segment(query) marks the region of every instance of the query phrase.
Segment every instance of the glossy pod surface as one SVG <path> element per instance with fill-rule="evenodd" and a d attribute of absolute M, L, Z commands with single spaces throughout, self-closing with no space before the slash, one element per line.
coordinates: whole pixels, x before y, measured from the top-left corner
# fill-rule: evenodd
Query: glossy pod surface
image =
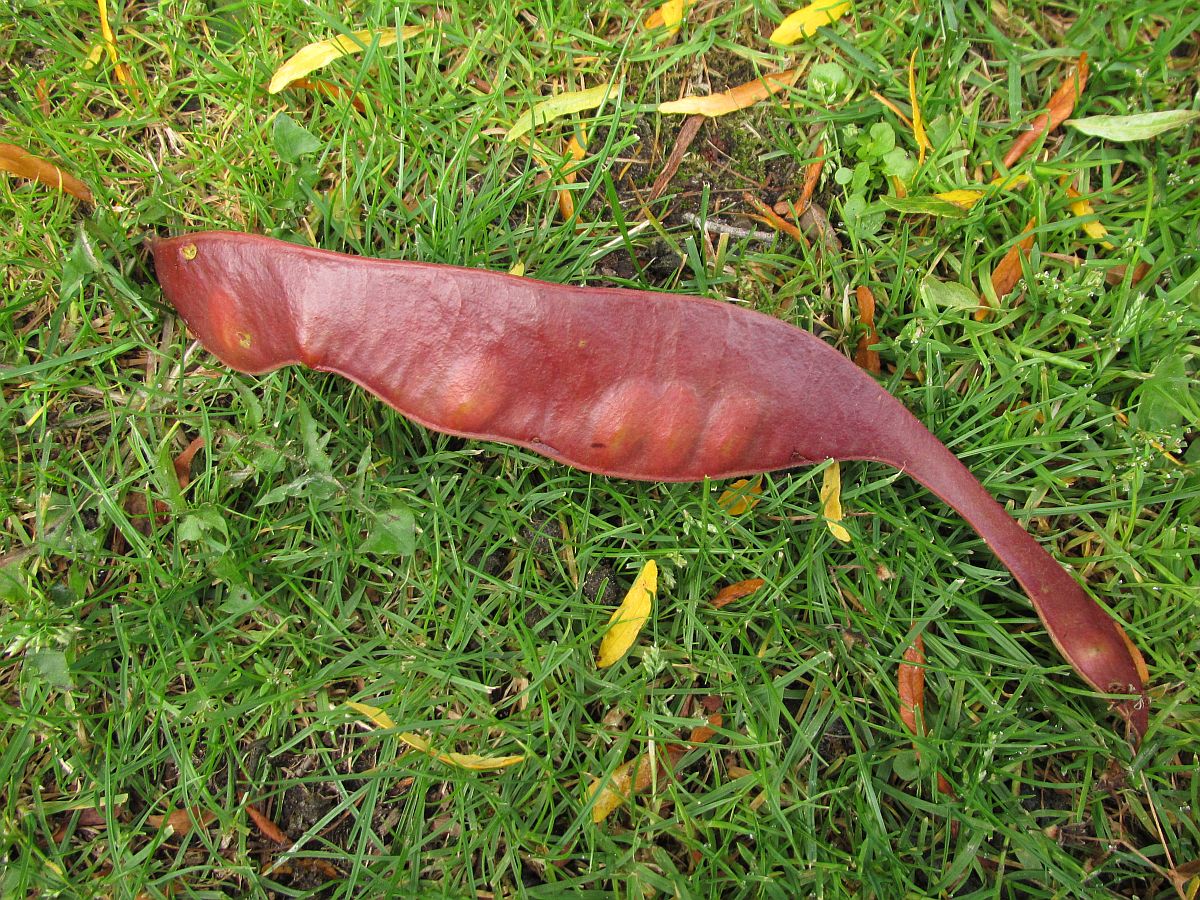
<path fill-rule="evenodd" d="M 1010 517 L 942 443 L 867 374 L 814 336 L 779 320 L 726 302 L 633 290 L 573 287 L 453 266 L 353 257 L 243 233 L 206 232 L 152 241 L 156 272 L 166 295 L 207 349 L 235 370 L 260 374 L 292 363 L 341 374 L 366 388 L 406 416 L 436 431 L 523 446 L 570 466 L 613 477 L 655 481 L 694 481 L 782 469 L 832 458 L 876 460 L 901 468 L 946 501 L 970 522 L 1028 592 L 1056 644 L 1084 679 L 1101 691 L 1139 695 L 1119 707 L 1139 735 L 1147 725 L 1144 685 L 1135 653 L 1120 629 L 1059 564 Z"/>

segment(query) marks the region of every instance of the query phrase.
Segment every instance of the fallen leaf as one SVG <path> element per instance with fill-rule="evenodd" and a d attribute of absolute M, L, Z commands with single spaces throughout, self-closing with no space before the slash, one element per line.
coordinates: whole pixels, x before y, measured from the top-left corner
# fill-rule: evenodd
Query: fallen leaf
<path fill-rule="evenodd" d="M 180 488 L 183 489 L 187 487 L 191 479 L 190 469 L 192 461 L 197 451 L 205 446 L 205 439 L 200 436 L 191 441 L 187 447 L 173 460 L 173 466 Z"/>
<path fill-rule="evenodd" d="M 878 92 L 872 90 L 871 95 L 888 109 L 893 112 L 909 130 L 913 130 L 913 122 L 900 108 L 897 104 Z"/>
<path fill-rule="evenodd" d="M 800 196 L 796 209 L 796 213 L 802 213 L 809 205 L 818 183 L 825 163 L 825 144 L 822 140 L 818 145 L 815 154 L 815 158 L 806 166 L 804 179 Z"/>
<path fill-rule="evenodd" d="M 872 344 L 878 343 L 879 339 L 875 324 L 875 301 L 872 291 L 865 285 L 856 286 L 856 297 L 860 322 L 867 332 L 859 338 L 854 359 L 857 365 L 875 374 L 881 373 L 881 360 L 878 352 L 870 348 Z"/>
<path fill-rule="evenodd" d="M 612 665 L 624 656 L 634 642 L 650 615 L 653 598 L 657 592 L 657 565 L 653 559 L 646 561 L 620 606 L 611 616 L 608 627 L 602 639 L 597 660 L 598 667 L 604 668 Z"/>
<path fill-rule="evenodd" d="M 899 711 L 902 722 L 912 735 L 917 736 L 925 735 L 925 715 L 924 708 L 925 686 L 925 662 L 923 638 L 919 633 L 913 644 L 906 649 L 897 671 L 898 690 L 900 705 Z M 939 791 L 953 798 L 957 796 L 945 777 L 939 772 L 936 777 Z M 915 743 L 916 758 L 920 759 L 920 752 Z"/>
<path fill-rule="evenodd" d="M 0 142 L 0 170 L 7 171 L 16 176 L 40 183 L 67 193 L 85 203 L 92 205 L 94 201 L 90 187 L 52 163 L 31 154 L 16 145 Z"/>
<path fill-rule="evenodd" d="M 366 704 L 352 701 L 348 701 L 344 705 L 358 712 L 370 719 L 378 728 L 391 730 L 396 727 L 395 723 L 387 713 L 380 708 Z"/>
<path fill-rule="evenodd" d="M 924 713 L 925 661 L 923 639 L 922 635 L 917 635 L 915 642 L 904 651 L 903 661 L 899 666 L 897 675 L 900 706 L 899 711 L 902 721 L 911 734 L 920 735 L 924 734 Z"/>
<path fill-rule="evenodd" d="M 710 95 L 689 97 L 660 104 L 657 111 L 664 114 L 704 115 L 710 117 L 717 117 L 746 108 L 794 84 L 800 73 L 799 67 L 777 73 L 769 74 L 726 91 Z"/>
<path fill-rule="evenodd" d="M 395 736 L 408 746 L 442 762 L 471 770 L 490 770 L 508 767 L 524 760 L 524 755 L 501 756 L 497 757 L 439 751 L 434 748 L 429 740 L 416 734 L 405 732 L 397 732 Z M 396 725 L 389 715 L 380 708 L 358 702 L 348 701 L 343 705 L 369 718 L 379 729 L 395 729 Z"/>
<path fill-rule="evenodd" d="M 1189 124 L 1200 117 L 1200 110 L 1175 109 L 1121 116 L 1101 115 L 1076 119 L 1068 119 L 1063 123 L 1087 135 L 1120 142 L 1147 140 L 1170 129 Z"/>
<path fill-rule="evenodd" d="M 268 93 L 277 94 L 295 80 L 308 75 L 332 61 L 346 55 L 362 52 L 374 44 L 379 48 L 390 46 L 400 40 L 407 40 L 421 33 L 424 26 L 406 26 L 399 29 L 392 27 L 365 29 L 308 44 L 299 50 L 276 70 L 268 86 Z"/>
<path fill-rule="evenodd" d="M 831 534 L 838 540 L 844 542 L 850 542 L 851 536 L 845 527 L 840 524 L 843 514 L 840 498 L 840 464 L 835 460 L 824 470 L 822 483 L 819 496 L 827 526 Z"/>
<path fill-rule="evenodd" d="M 268 839 L 279 844 L 287 844 L 291 843 L 290 839 L 279 827 L 252 804 L 247 803 L 245 807 L 248 814 L 263 835 Z"/>
<path fill-rule="evenodd" d="M 307 77 L 299 77 L 290 81 L 286 88 L 312 91 L 334 100 L 343 101 L 348 98 L 350 104 L 356 111 L 365 113 L 367 109 L 367 103 L 365 97 L 358 93 L 352 93 L 347 89 L 335 83 L 325 79 L 311 79 Z"/>
<path fill-rule="evenodd" d="M 108 17 L 107 0 L 97 0 L 101 33 L 104 44 L 119 83 L 125 86 L 131 86 L 132 80 L 128 66 L 120 62 L 115 37 L 110 25 Z"/>
<path fill-rule="evenodd" d="M 718 506 L 731 516 L 739 516 L 754 508 L 759 501 L 762 489 L 762 476 L 757 476 L 753 479 L 740 479 L 732 483 L 718 498 Z"/>
<path fill-rule="evenodd" d="M 908 86 L 912 113 L 912 126 L 919 153 L 918 164 L 923 164 L 927 150 L 931 150 L 932 146 L 925 132 L 922 113 L 919 105 L 916 88 L 915 71 L 915 60 L 916 52 L 915 48 L 910 57 L 908 69 Z"/>
<path fill-rule="evenodd" d="M 563 175 L 564 181 L 568 184 L 574 184 L 577 179 L 578 164 L 586 157 L 586 134 L 581 129 L 582 140 L 577 136 L 573 135 L 566 144 L 565 154 L 570 161 L 567 166 Z M 559 190 L 558 199 L 560 214 L 564 220 L 569 220 L 574 216 L 575 210 L 572 192 L 564 188 Z"/>
<path fill-rule="evenodd" d="M 205 811 L 197 805 L 189 809 L 176 809 L 164 816 L 152 815 L 146 818 L 150 825 L 160 829 L 171 828 L 175 836 L 182 837 L 186 835 L 194 828 L 205 828 L 217 818 L 214 813 Z"/>
<path fill-rule="evenodd" d="M 1079 192 L 1067 185 L 1066 190 L 1069 199 L 1069 208 L 1076 217 L 1082 218 L 1096 215 L 1090 200 L 1082 197 Z M 1098 219 L 1081 223 L 1082 230 L 1090 237 L 1101 242 L 1101 246 L 1109 250 L 1114 249 L 1114 245 L 1106 239 L 1108 234 L 1106 227 Z"/>
<path fill-rule="evenodd" d="M 816 1 L 791 13 L 776 27 L 768 40 L 781 45 L 790 45 L 801 39 L 809 37 L 814 34 L 819 27 L 829 24 L 839 18 L 851 9 L 852 3 L 847 0 L 814 0 Z"/>
<path fill-rule="evenodd" d="M 749 193 L 743 193 L 743 199 L 758 211 L 758 215 L 752 217 L 764 223 L 777 230 L 787 234 L 803 246 L 808 247 L 807 240 L 797 225 L 784 219 L 768 205 Z"/>
<path fill-rule="evenodd" d="M 659 777 L 664 779 L 672 775 L 676 766 L 690 748 L 686 744 L 672 743 L 658 749 L 657 760 L 648 751 L 624 763 L 616 769 L 601 788 L 602 780 L 596 779 L 589 789 L 589 797 L 596 797 L 592 809 L 593 822 L 598 824 L 619 807 L 634 793 L 643 792 L 651 787 Z M 722 724 L 723 719 L 720 714 L 709 715 L 707 725 L 695 727 L 688 740 L 693 744 L 705 743 L 716 733 L 714 729 Z"/>
<path fill-rule="evenodd" d="M 564 92 L 549 97 L 537 103 L 528 111 L 520 116 L 505 135 L 505 140 L 511 142 L 524 135 L 536 126 L 540 126 L 565 115 L 597 108 L 610 97 L 614 99 L 619 98 L 619 89 L 610 83 L 604 83 L 589 89 Z"/>
<path fill-rule="evenodd" d="M 681 128 L 670 153 L 661 171 L 653 184 L 648 197 L 649 202 L 659 199 L 664 192 L 677 171 L 687 151 L 698 132 L 704 121 L 705 117 L 698 115 L 694 115 L 687 118 Z"/>
<path fill-rule="evenodd" d="M 991 283 L 995 299 L 999 301 L 1010 293 L 1023 273 L 1022 258 L 1030 252 L 1034 242 L 1033 230 L 1037 220 L 1031 219 L 1023 232 L 1023 237 L 1009 249 L 993 271 L 991 277 Z M 975 321 L 983 321 L 991 314 L 991 308 L 986 295 L 980 295 L 980 304 L 974 314 Z"/>
<path fill-rule="evenodd" d="M 932 195 L 936 198 L 952 204 L 966 210 L 971 209 L 984 195 L 983 191 L 964 189 L 957 189 L 939 193 Z"/>
<path fill-rule="evenodd" d="M 678 32 L 687 11 L 695 4 L 696 0 L 668 0 L 646 17 L 643 24 L 647 30 L 665 28 L 665 37 L 672 36 Z"/>
<path fill-rule="evenodd" d="M 725 586 L 714 596 L 710 603 L 713 608 L 718 609 L 723 607 L 734 601 L 752 594 L 765 584 L 764 579 L 756 578 L 741 581 Z"/>
<path fill-rule="evenodd" d="M 462 768 L 479 771 L 494 770 L 508 767 L 524 761 L 524 755 L 488 756 L 439 751 L 435 750 L 427 739 L 415 734 L 403 732 L 396 734 L 397 738 L 412 748 L 426 754 L 439 761 Z"/>
<path fill-rule="evenodd" d="M 1006 168 L 1011 168 L 1016 162 L 1042 135 L 1054 130 L 1070 116 L 1077 100 L 1085 88 L 1088 76 L 1087 52 L 1080 54 L 1075 69 L 1068 78 L 1052 95 L 1047 107 L 1047 112 L 1040 115 L 1034 120 L 1029 130 L 1023 133 L 1017 138 L 1004 158 L 1003 163 Z"/>

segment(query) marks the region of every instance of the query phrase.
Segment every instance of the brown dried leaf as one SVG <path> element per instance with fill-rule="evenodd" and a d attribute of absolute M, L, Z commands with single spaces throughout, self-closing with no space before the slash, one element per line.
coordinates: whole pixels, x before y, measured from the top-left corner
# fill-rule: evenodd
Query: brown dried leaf
<path fill-rule="evenodd" d="M 659 104 L 658 111 L 665 114 L 703 115 L 710 117 L 717 117 L 746 108 L 795 83 L 801 73 L 798 67 L 780 73 L 770 74 L 722 92 L 706 96 L 690 97 Z"/>
<path fill-rule="evenodd" d="M 1003 161 L 1005 167 L 1010 168 L 1042 135 L 1054 130 L 1072 114 L 1077 100 L 1085 88 L 1088 75 L 1087 52 L 1080 55 L 1075 69 L 1064 83 L 1054 92 L 1048 104 L 1048 111 L 1038 116 L 1028 131 L 1022 133 L 1014 142 Z"/>
<path fill-rule="evenodd" d="M 856 286 L 856 298 L 859 314 L 859 320 L 867 332 L 859 338 L 854 359 L 856 364 L 877 375 L 881 372 L 881 360 L 878 352 L 869 348 L 871 344 L 878 343 L 879 339 L 875 324 L 875 301 L 872 291 L 865 285 Z"/>
<path fill-rule="evenodd" d="M 756 578 L 741 581 L 726 586 L 719 591 L 710 602 L 712 607 L 718 609 L 736 600 L 746 597 L 761 588 L 765 583 L 764 579 Z"/>
<path fill-rule="evenodd" d="M 52 163 L 29 153 L 16 145 L 0 142 L 0 169 L 22 178 L 32 180 L 67 193 L 85 203 L 92 205 L 94 201 L 90 188 L 81 181 Z"/>
<path fill-rule="evenodd" d="M 245 807 L 248 814 L 263 835 L 268 839 L 278 844 L 290 844 L 291 842 L 287 835 L 270 819 L 257 809 L 255 805 L 247 803 Z"/>
<path fill-rule="evenodd" d="M 651 202 L 661 197 L 677 171 L 688 149 L 693 141 L 704 121 L 705 117 L 700 115 L 693 115 L 686 119 L 679 133 L 661 172 L 653 184 L 648 198 Z"/>
<path fill-rule="evenodd" d="M 187 447 L 173 460 L 173 467 L 181 489 L 186 488 L 190 482 L 191 475 L 190 470 L 192 461 L 197 451 L 205 446 L 205 439 L 200 436 L 191 441 Z"/>

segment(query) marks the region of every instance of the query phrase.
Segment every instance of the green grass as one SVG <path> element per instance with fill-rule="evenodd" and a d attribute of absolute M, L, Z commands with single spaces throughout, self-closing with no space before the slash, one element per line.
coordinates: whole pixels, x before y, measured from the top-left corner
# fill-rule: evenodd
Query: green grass
<path fill-rule="evenodd" d="M 1177 896 L 1167 871 L 1200 859 L 1197 764 L 1200 548 L 1196 360 L 1200 345 L 1200 133 L 1192 126 L 1144 143 L 1115 144 L 1061 129 L 1015 167 L 1033 178 L 1022 190 L 991 193 L 961 219 L 906 215 L 883 208 L 885 129 L 913 157 L 913 136 L 870 92 L 908 107 L 906 66 L 913 49 L 934 151 L 907 185 L 913 197 L 989 181 L 1010 142 L 1085 49 L 1094 66 L 1077 116 L 1195 106 L 1199 18 L 1191 2 L 859 4 L 852 15 L 788 53 L 763 38 L 788 10 L 769 2 L 698 3 L 676 42 L 660 42 L 636 28 L 644 9 L 612 2 L 412 6 L 378 2 L 109 4 L 135 89 L 118 86 L 110 64 L 83 65 L 100 34 L 91 0 L 19 1 L 0 25 L 1 138 L 57 162 L 95 190 L 96 209 L 16 178 L 0 178 L 0 380 L 0 645 L 0 896 L 258 896 L 502 895 L 980 897 Z M 837 544 L 820 522 L 815 468 L 770 476 L 754 511 L 732 518 L 716 504 L 722 484 L 651 485 L 594 478 L 514 449 L 441 437 L 410 424 L 342 379 L 293 369 L 254 379 L 225 370 L 187 337 L 153 280 L 142 237 L 215 227 L 256 231 L 338 250 L 508 270 L 554 281 L 651 287 L 742 300 L 791 320 L 850 353 L 858 337 L 852 287 L 875 289 L 885 382 L 1121 621 L 1148 658 L 1154 685 L 1151 733 L 1134 751 L 1114 717 L 1058 656 L 1019 588 L 964 523 L 908 480 L 879 465 L 842 466 L 851 544 Z M 656 103 L 793 64 L 840 63 L 827 98 L 809 73 L 781 99 L 706 125 L 647 226 L 642 203 L 683 121 L 656 114 Z M 837 227 L 843 252 L 703 237 L 679 217 L 691 210 L 746 228 L 744 190 L 769 203 L 795 194 L 820 132 L 832 156 L 816 196 Z M 591 138 L 571 224 L 557 217 L 556 179 L 502 132 L 540 95 L 616 77 L 625 85 L 621 101 L 537 131 L 555 149 L 583 121 Z M 411 42 L 337 61 L 321 73 L 365 94 L 367 113 L 303 92 L 265 93 L 273 68 L 304 43 L 351 27 L 427 23 Z M 597 827 L 586 787 L 650 745 L 685 739 L 713 696 L 725 717 L 716 737 Z M 1040 224 L 1023 283 L 989 322 L 920 290 L 927 276 L 977 290 L 1031 217 Z M 627 660 L 600 672 L 593 658 L 611 607 L 651 557 L 663 572 L 656 612 Z M 407 747 L 343 705 L 350 700 L 381 707 L 397 725 L 459 752 L 527 754 L 525 763 L 494 773 L 455 769 Z M 928 649 L 927 722 L 919 763 L 897 714 L 896 665 L 918 633 Z M 1114 250 L 1085 237 L 1060 185 L 1064 175 L 1092 200 Z M 181 838 L 148 819 L 187 807 L 215 817 Z M 724 583 L 762 577 L 764 589 L 718 611 L 707 602 Z M 207 439 L 181 492 L 170 461 L 196 435 Z M 277 847 L 246 817 L 246 801 L 270 815 L 294 843 Z M 1106 268 L 1148 262 L 1145 280 L 1105 283 Z M 131 497 L 167 504 L 159 523 L 137 516 Z M 859 184 L 834 178 L 864 161 Z M 941 771 L 958 799 L 936 792 Z"/>

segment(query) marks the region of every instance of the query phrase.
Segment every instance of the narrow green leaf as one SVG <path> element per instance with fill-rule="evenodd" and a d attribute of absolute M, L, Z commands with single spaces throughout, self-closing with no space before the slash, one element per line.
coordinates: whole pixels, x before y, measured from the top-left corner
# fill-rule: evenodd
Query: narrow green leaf
<path fill-rule="evenodd" d="M 1185 125 L 1200 117 L 1200 111 L 1194 110 L 1177 109 L 1122 116 L 1101 115 L 1077 119 L 1068 119 L 1063 123 L 1088 135 L 1115 141 L 1134 141 L 1150 139 L 1170 129 Z"/>
<path fill-rule="evenodd" d="M 910 197 L 902 198 L 885 195 L 879 197 L 880 204 L 902 213 L 925 214 L 953 218 L 964 218 L 968 212 L 956 204 L 934 197 Z"/>
<path fill-rule="evenodd" d="M 593 109 L 601 105 L 607 97 L 616 95 L 617 89 L 611 84 L 605 83 L 586 90 L 566 92 L 552 96 L 535 104 L 531 109 L 517 119 L 505 136 L 506 141 L 514 141 L 535 127 L 567 114 Z"/>

